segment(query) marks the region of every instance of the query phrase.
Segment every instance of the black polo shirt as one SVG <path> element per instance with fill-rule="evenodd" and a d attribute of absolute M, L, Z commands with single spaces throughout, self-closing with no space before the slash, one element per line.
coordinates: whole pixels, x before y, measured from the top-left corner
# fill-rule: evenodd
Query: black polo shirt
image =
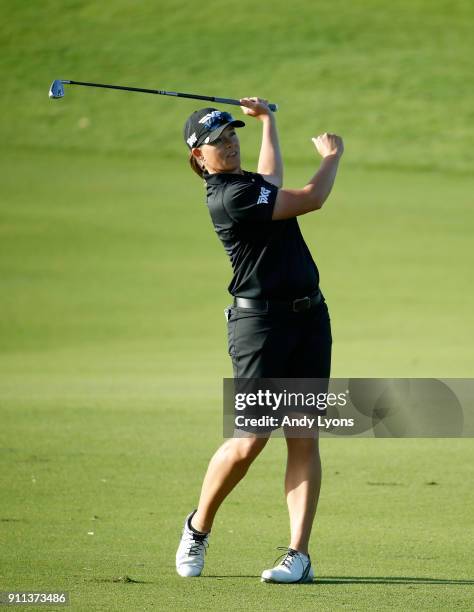
<path fill-rule="evenodd" d="M 242 174 L 231 174 L 221 173 L 204 176 L 207 184 L 207 203 L 215 230 L 230 258 L 234 274 L 228 289 L 233 296 L 261 299 L 292 299 L 312 294 L 319 287 L 319 274 L 315 263 L 303 238 L 296 218 L 275 221 L 271 220 L 278 191 L 278 188 L 265 180 L 260 174 L 245 172 Z"/>

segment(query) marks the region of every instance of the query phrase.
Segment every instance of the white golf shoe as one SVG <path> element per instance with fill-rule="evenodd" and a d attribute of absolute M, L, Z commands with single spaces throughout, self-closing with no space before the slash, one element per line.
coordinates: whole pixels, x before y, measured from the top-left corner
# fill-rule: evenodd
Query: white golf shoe
<path fill-rule="evenodd" d="M 197 510 L 193 510 L 186 518 L 179 546 L 176 555 L 176 568 L 179 575 L 183 577 L 195 577 L 200 576 L 204 566 L 204 561 L 206 550 L 208 546 L 208 540 L 209 534 L 198 535 L 191 530 L 188 523 Z"/>
<path fill-rule="evenodd" d="M 314 573 L 311 564 L 310 557 L 293 549 L 279 548 L 286 551 L 282 561 L 277 565 L 271 569 L 264 570 L 261 576 L 261 582 L 286 583 L 308 583 L 313 581 L 314 577 Z"/>

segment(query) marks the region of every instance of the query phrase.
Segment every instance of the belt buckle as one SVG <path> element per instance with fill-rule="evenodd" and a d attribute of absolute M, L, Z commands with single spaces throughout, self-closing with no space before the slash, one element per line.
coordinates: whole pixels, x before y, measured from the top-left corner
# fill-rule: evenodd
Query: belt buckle
<path fill-rule="evenodd" d="M 311 299 L 309 296 L 305 296 L 305 297 L 293 300 L 292 307 L 293 312 L 299 312 L 307 310 L 311 307 Z"/>

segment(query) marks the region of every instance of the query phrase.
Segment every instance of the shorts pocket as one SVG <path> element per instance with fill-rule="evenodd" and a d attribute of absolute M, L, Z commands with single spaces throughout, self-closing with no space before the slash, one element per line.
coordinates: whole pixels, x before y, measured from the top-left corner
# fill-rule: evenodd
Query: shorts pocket
<path fill-rule="evenodd" d="M 228 349 L 228 354 L 232 357 L 236 357 L 235 340 L 235 334 L 236 320 L 227 320 L 227 327 Z"/>

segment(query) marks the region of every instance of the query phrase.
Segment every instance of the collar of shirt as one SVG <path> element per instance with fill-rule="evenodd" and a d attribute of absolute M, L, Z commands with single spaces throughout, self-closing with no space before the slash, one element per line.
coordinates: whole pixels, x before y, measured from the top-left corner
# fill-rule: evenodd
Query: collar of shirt
<path fill-rule="evenodd" d="M 243 171 L 243 174 L 225 173 L 218 173 L 212 174 L 204 173 L 203 177 L 208 184 L 214 185 L 218 185 L 234 181 L 251 180 L 255 178 L 255 174 L 247 171 Z"/>

